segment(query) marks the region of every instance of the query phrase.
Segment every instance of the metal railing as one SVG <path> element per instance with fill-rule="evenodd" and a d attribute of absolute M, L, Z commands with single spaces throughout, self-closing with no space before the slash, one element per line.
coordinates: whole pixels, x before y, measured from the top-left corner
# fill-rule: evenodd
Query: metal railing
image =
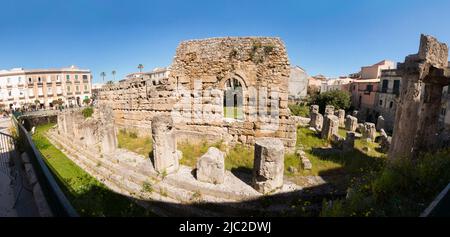
<path fill-rule="evenodd" d="M 439 193 L 437 197 L 433 201 L 421 215 L 421 217 L 449 217 L 450 215 L 450 182 L 444 189 L 444 190 Z"/>
<path fill-rule="evenodd" d="M 37 179 L 40 185 L 49 206 L 54 216 L 61 217 L 78 217 L 78 214 L 62 191 L 48 167 L 45 162 L 42 155 L 33 142 L 29 133 L 19 121 L 13 116 L 12 118 L 13 122 L 16 127 L 18 138 L 18 146 L 24 151 L 28 154 L 30 161 L 35 171 Z"/>

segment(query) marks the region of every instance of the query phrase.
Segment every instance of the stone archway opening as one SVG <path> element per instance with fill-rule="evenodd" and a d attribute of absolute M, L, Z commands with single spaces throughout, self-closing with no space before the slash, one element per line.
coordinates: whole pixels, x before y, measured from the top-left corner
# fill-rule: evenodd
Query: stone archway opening
<path fill-rule="evenodd" d="M 234 78 L 229 78 L 225 83 L 224 98 L 223 102 L 224 116 L 225 118 L 229 118 L 241 120 L 244 118 L 243 115 L 243 88 L 241 83 L 238 79 Z"/>

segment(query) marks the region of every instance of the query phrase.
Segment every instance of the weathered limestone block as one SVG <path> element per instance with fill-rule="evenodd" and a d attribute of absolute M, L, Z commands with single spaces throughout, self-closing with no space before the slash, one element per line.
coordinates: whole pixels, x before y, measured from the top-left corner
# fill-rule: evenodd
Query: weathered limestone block
<path fill-rule="evenodd" d="M 379 132 L 380 130 L 385 128 L 385 120 L 383 116 L 379 116 L 377 119 L 377 120 L 376 128 Z"/>
<path fill-rule="evenodd" d="M 378 141 L 380 144 L 380 148 L 382 152 L 386 152 L 388 151 L 391 144 L 392 138 L 386 134 L 386 133 L 383 128 L 380 133 L 381 134 L 378 138 L 377 136 Z"/>
<path fill-rule="evenodd" d="M 337 110 L 335 113 L 336 116 L 338 116 L 339 122 L 339 126 L 341 127 L 345 127 L 345 110 L 339 109 L 341 110 Z"/>
<path fill-rule="evenodd" d="M 319 113 L 319 105 L 311 105 L 310 108 L 310 114 L 315 113 Z"/>
<path fill-rule="evenodd" d="M 282 142 L 280 139 L 272 138 L 258 138 L 255 143 L 254 163 L 253 172 L 253 186 L 258 192 L 265 193 L 269 193 L 283 186 L 284 158 L 284 147 Z"/>
<path fill-rule="evenodd" d="M 210 147 L 204 155 L 200 157 L 197 163 L 197 169 L 196 174 L 197 180 L 214 184 L 220 184 L 224 182 L 225 172 L 224 153 L 218 149 L 214 147 Z"/>
<path fill-rule="evenodd" d="M 179 166 L 178 156 L 176 146 L 176 139 L 174 131 L 173 122 L 172 118 L 167 115 L 160 115 L 154 117 L 152 121 L 152 128 L 153 150 L 153 162 L 155 170 L 159 173 L 163 173 L 166 172 L 167 174 L 176 172 L 178 170 Z"/>
<path fill-rule="evenodd" d="M 101 144 L 101 148 L 104 153 L 110 153 L 116 150 L 118 146 L 118 142 L 117 137 L 114 121 L 114 115 L 113 110 L 111 106 L 107 104 L 99 103 L 96 108 L 98 111 L 98 118 L 100 122 L 98 129 L 100 134 Z"/>
<path fill-rule="evenodd" d="M 325 116 L 330 115 L 334 115 L 335 108 L 333 108 L 335 107 L 331 105 L 327 105 L 325 109 L 324 117 Z"/>
<path fill-rule="evenodd" d="M 371 139 L 371 141 L 375 141 L 376 135 L 376 127 L 374 123 L 370 123 L 366 122 L 364 123 L 364 127 L 362 131 L 362 138 L 365 139 Z"/>
<path fill-rule="evenodd" d="M 348 115 L 346 116 L 345 125 L 345 129 L 348 131 L 355 132 L 358 127 L 358 119 L 355 117 Z"/>
<path fill-rule="evenodd" d="M 323 126 L 321 136 L 323 139 L 331 139 L 333 135 L 338 135 L 339 124 L 339 120 L 337 116 L 333 115 L 327 115 L 325 117 Z"/>
<path fill-rule="evenodd" d="M 310 127 L 314 128 L 315 130 L 320 131 L 322 130 L 323 122 L 323 118 L 322 114 L 318 113 L 311 113 L 310 116 L 311 118 L 310 123 Z"/>
<path fill-rule="evenodd" d="M 294 120 L 297 126 L 304 127 L 308 126 L 309 125 L 311 120 L 309 119 L 311 118 L 300 117 L 302 116 L 291 116 Z"/>
<path fill-rule="evenodd" d="M 441 106 L 442 92 L 443 87 L 450 84 L 450 70 L 448 67 L 448 47 L 445 43 L 441 43 L 436 39 L 430 36 L 421 35 L 420 45 L 418 53 L 406 57 L 404 63 L 399 63 L 397 69 L 397 73 L 402 76 L 400 97 L 398 103 L 394 125 L 392 141 L 388 155 L 389 159 L 394 160 L 403 157 L 415 159 L 422 152 L 427 152 L 436 150 L 438 146 L 439 116 Z"/>
<path fill-rule="evenodd" d="M 354 148 L 355 140 L 356 136 L 355 132 L 349 131 L 347 131 L 346 134 L 346 138 L 344 142 L 342 147 L 344 152 L 348 152 L 353 150 Z"/>

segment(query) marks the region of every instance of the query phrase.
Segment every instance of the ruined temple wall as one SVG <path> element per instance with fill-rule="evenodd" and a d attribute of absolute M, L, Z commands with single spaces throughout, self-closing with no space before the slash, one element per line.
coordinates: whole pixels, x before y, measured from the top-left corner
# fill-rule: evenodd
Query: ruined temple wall
<path fill-rule="evenodd" d="M 158 114 L 171 114 L 174 118 L 176 128 L 180 138 L 221 140 L 253 144 L 255 137 L 277 137 L 284 141 L 286 147 L 295 147 L 296 131 L 295 122 L 289 118 L 288 101 L 288 81 L 290 73 L 289 62 L 284 44 L 277 38 L 253 37 L 241 37 L 239 38 L 215 38 L 203 40 L 195 40 L 183 42 L 177 48 L 169 77 L 164 79 L 156 86 L 141 78 L 131 79 L 100 90 L 99 97 L 101 102 L 110 103 L 114 110 L 116 124 L 121 128 L 135 129 L 141 134 L 149 134 L 152 118 Z M 224 119 L 223 101 L 226 81 L 236 79 L 242 86 L 242 107 L 243 119 Z M 270 108 L 279 108 L 276 113 L 270 113 Z M 263 98 L 263 102 L 257 101 L 259 97 Z M 273 126 L 269 126 L 265 126 L 270 122 Z"/>

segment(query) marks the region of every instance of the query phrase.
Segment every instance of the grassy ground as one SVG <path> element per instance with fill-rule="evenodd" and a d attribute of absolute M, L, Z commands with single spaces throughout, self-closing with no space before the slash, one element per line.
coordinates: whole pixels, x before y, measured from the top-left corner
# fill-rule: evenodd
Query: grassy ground
<path fill-rule="evenodd" d="M 224 107 L 224 117 L 227 118 L 242 119 L 243 117 L 243 112 L 242 107 Z"/>
<path fill-rule="evenodd" d="M 52 145 L 44 135 L 54 124 L 49 124 L 37 127 L 36 132 L 32 138 L 36 146 L 42 154 L 46 163 L 56 178 L 63 191 L 79 214 L 82 216 L 154 216 L 152 213 L 139 206 L 130 199 L 122 195 L 116 193 L 110 190 L 104 185 L 91 176 L 66 157 L 62 152 Z"/>
<path fill-rule="evenodd" d="M 385 154 L 377 152 L 378 144 L 357 139 L 355 142 L 355 150 L 351 152 L 345 153 L 328 152 L 325 148 L 330 147 L 329 143 L 321 138 L 313 132 L 306 128 L 299 128 L 297 132 L 297 146 L 303 146 L 306 155 L 310 160 L 313 166 L 311 171 L 302 170 L 300 159 L 294 154 L 285 154 L 285 175 L 298 184 L 303 184 L 301 177 L 314 175 L 327 176 L 333 176 L 338 178 L 331 180 L 336 183 L 343 182 L 352 177 L 357 176 L 365 170 L 375 169 L 381 165 L 384 161 Z M 227 170 L 245 172 L 250 173 L 253 167 L 254 151 L 252 147 L 241 145 L 237 145 L 229 148 L 225 158 L 225 166 Z M 182 142 L 178 144 L 178 149 L 182 151 L 183 157 L 180 161 L 181 164 L 194 168 L 199 157 L 206 153 L 209 147 L 215 147 L 225 152 L 226 148 L 222 142 L 212 143 L 205 141 L 199 144 L 193 144 L 186 142 Z M 147 155 L 151 150 L 151 139 L 147 137 L 141 138 L 132 133 L 121 131 L 118 136 L 121 147 L 140 154 Z M 345 138 L 346 131 L 343 129 L 339 129 L 339 134 Z M 293 173 L 289 171 L 289 167 L 295 167 L 298 171 Z M 365 151 L 363 147 L 370 147 Z"/>
<path fill-rule="evenodd" d="M 119 148 L 123 148 L 129 150 L 146 157 L 149 157 L 150 152 L 152 151 L 152 139 L 148 136 L 142 137 L 138 137 L 136 133 L 124 130 L 120 130 L 117 136 L 118 140 L 118 144 Z"/>
<path fill-rule="evenodd" d="M 288 106 L 292 113 L 292 114 L 296 116 L 309 117 L 309 107 L 305 105 L 293 104 L 289 104 Z"/>
<path fill-rule="evenodd" d="M 228 170 L 238 169 L 250 171 L 253 166 L 253 150 L 243 145 L 239 145 L 239 144 L 229 149 L 229 150 L 225 157 L 225 168 Z M 199 157 L 206 153 L 209 147 L 215 147 L 223 151 L 226 149 L 222 142 L 210 143 L 205 141 L 200 144 L 196 145 L 184 142 L 178 144 L 178 149 L 183 152 L 183 157 L 180 161 L 181 164 L 192 167 L 195 167 L 197 161 Z"/>

